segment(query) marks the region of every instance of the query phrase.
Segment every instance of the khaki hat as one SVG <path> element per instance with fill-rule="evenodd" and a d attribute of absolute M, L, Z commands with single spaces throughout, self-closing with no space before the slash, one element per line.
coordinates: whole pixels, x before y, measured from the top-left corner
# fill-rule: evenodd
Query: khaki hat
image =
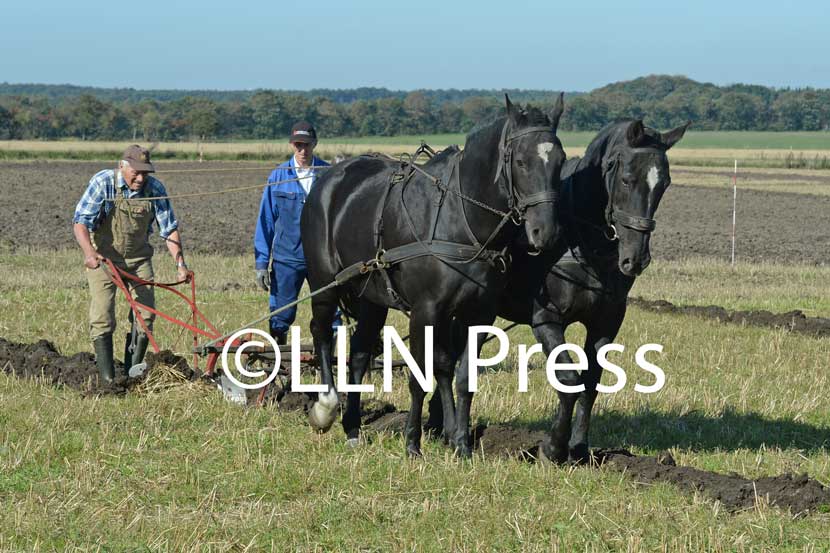
<path fill-rule="evenodd" d="M 155 172 L 154 166 L 150 163 L 150 152 L 145 148 L 143 148 L 138 145 L 130 145 L 124 152 L 122 158 L 123 160 L 127 161 L 134 170 L 142 172 Z"/>

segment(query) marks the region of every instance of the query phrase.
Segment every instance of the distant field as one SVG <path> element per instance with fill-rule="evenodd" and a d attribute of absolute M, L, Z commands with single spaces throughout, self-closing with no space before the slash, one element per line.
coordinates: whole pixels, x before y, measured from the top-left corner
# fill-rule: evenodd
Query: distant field
<path fill-rule="evenodd" d="M 749 189 L 761 191 L 818 195 L 823 196 L 830 196 L 830 174 L 806 169 L 775 169 L 757 168 L 745 169 L 739 166 L 737 178 L 737 185 L 740 190 L 745 190 Z M 726 167 L 692 167 L 679 165 L 671 168 L 673 186 L 690 185 L 700 187 L 730 189 L 733 181 L 733 171 Z"/>
<path fill-rule="evenodd" d="M 730 166 L 737 160 L 742 166 L 767 168 L 830 169 L 830 132 L 697 132 L 691 131 L 669 154 L 674 165 L 699 166 Z M 154 152 L 157 159 L 199 159 L 200 155 L 207 160 L 276 160 L 288 157 L 290 151 L 287 142 L 277 141 L 195 142 L 163 142 L 156 145 Z M 88 142 L 76 141 L 0 141 L 0 159 L 66 159 L 99 160 L 116 158 L 128 143 L 124 142 Z M 321 140 L 317 153 L 330 160 L 337 156 L 351 156 L 373 151 L 394 155 L 412 151 L 423 141 L 437 149 L 454 144 L 464 145 L 464 134 L 408 135 L 389 137 L 362 137 Z M 568 156 L 582 155 L 586 146 L 595 134 L 591 132 L 560 132 L 559 136 Z"/>
<path fill-rule="evenodd" d="M 690 130 L 681 142 L 677 145 L 678 149 L 778 150 L 830 150 L 830 132 L 763 132 L 741 131 L 703 131 L 697 132 Z M 452 144 L 464 144 L 464 134 L 438 134 L 421 136 L 407 135 L 388 137 L 339 138 L 332 141 L 340 144 L 368 145 L 372 144 L 395 145 L 418 145 L 422 139 L 431 145 L 444 146 Z M 595 135 L 595 132 L 574 132 L 560 131 L 558 135 L 565 146 L 585 148 Z"/>

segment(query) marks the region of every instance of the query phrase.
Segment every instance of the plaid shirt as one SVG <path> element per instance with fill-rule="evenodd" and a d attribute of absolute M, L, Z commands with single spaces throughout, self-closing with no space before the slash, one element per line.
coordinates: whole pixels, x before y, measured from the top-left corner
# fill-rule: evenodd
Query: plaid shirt
<path fill-rule="evenodd" d="M 104 200 L 114 200 L 116 196 L 115 183 L 115 170 L 103 170 L 93 176 L 85 192 L 78 203 L 74 212 L 73 223 L 80 223 L 87 227 L 91 232 L 96 230 L 100 224 L 114 207 L 114 202 Z M 158 226 L 161 237 L 166 238 L 179 227 L 169 199 L 152 200 L 155 212 L 155 220 Z M 118 187 L 125 198 L 135 198 L 141 195 L 149 197 L 166 196 L 167 193 L 162 183 L 154 177 L 148 175 L 147 180 L 141 190 L 133 191 L 129 189 L 119 172 Z M 148 237 L 152 232 L 152 222 L 148 230 Z"/>

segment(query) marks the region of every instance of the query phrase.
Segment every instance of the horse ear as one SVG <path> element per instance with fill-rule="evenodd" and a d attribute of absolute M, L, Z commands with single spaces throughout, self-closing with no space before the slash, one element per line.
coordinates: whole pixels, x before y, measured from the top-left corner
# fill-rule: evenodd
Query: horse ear
<path fill-rule="evenodd" d="M 686 131 L 691 124 L 691 121 L 686 121 L 688 122 L 674 129 L 661 134 L 661 141 L 665 146 L 667 150 L 679 141 L 684 135 Z"/>
<path fill-rule="evenodd" d="M 627 141 L 631 147 L 638 147 L 641 143 L 645 136 L 643 121 L 638 119 L 630 123 L 626 131 L 626 137 Z"/>
<path fill-rule="evenodd" d="M 517 117 L 516 110 L 513 103 L 510 101 L 509 97 L 506 93 L 505 95 L 506 109 L 508 117 L 511 121 L 516 122 Z"/>
<path fill-rule="evenodd" d="M 564 95 L 564 92 L 561 92 L 556 102 L 549 115 L 550 122 L 554 132 L 556 132 L 558 127 L 559 122 L 564 110 L 564 103 L 563 99 Z"/>

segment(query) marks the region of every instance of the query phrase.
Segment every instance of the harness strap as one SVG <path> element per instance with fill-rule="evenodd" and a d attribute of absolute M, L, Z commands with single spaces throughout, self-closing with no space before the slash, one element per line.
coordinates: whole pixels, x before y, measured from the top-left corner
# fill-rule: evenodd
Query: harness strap
<path fill-rule="evenodd" d="M 384 270 L 402 262 L 425 256 L 435 256 L 447 261 L 469 262 L 471 257 L 483 262 L 497 263 L 505 257 L 503 252 L 495 250 L 485 250 L 469 245 L 437 240 L 410 243 L 380 252 L 376 258 L 369 261 L 363 261 L 352 264 L 335 275 L 335 282 L 339 285 L 344 284 L 354 278 L 379 270 Z"/>
<path fill-rule="evenodd" d="M 423 256 L 432 255 L 449 260 L 465 261 L 477 255 L 476 259 L 483 261 L 492 261 L 502 254 L 496 250 L 482 250 L 475 246 L 439 240 L 416 242 L 393 248 L 382 252 L 378 259 L 388 266 Z"/>
<path fill-rule="evenodd" d="M 543 203 L 555 202 L 558 198 L 558 194 L 554 191 L 546 191 L 544 192 L 540 192 L 526 196 L 520 200 L 518 206 L 520 210 L 524 209 L 531 206 Z"/>
<path fill-rule="evenodd" d="M 529 127 L 514 132 L 507 135 L 506 141 L 509 142 L 518 138 L 524 136 L 528 134 L 540 132 L 547 132 L 551 134 L 555 134 L 551 127 L 539 126 Z"/>
<path fill-rule="evenodd" d="M 614 221 L 630 229 L 642 232 L 652 232 L 656 227 L 656 220 L 649 218 L 636 216 L 620 210 L 616 210 L 614 213 Z"/>

